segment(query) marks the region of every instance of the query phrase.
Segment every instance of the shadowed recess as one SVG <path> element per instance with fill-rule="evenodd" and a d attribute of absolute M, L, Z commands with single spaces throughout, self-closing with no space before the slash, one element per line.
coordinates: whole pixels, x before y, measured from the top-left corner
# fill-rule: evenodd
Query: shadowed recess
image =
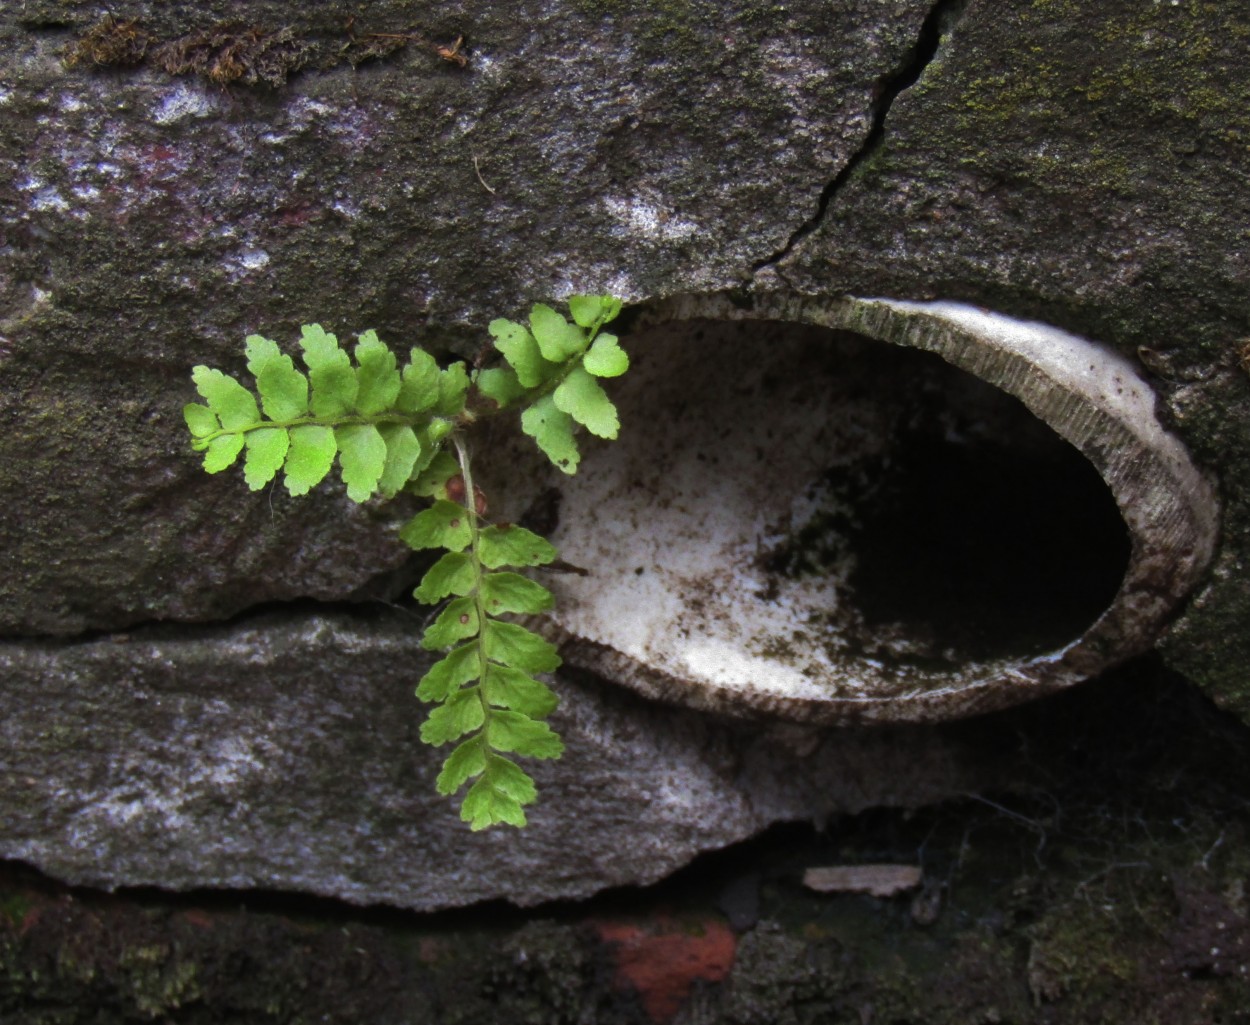
<path fill-rule="evenodd" d="M 971 658 L 1033 654 L 1058 647 L 1082 633 L 1111 603 L 1126 571 L 1130 548 L 1127 531 L 1109 489 L 1089 462 L 1056 434 L 1036 432 L 1032 415 L 1015 399 L 1001 401 L 1005 430 L 998 438 L 943 432 L 933 419 L 900 431 L 891 453 L 863 469 L 873 482 L 859 491 L 856 522 L 848 531 L 848 542 L 857 559 L 849 581 L 868 627 L 898 621 L 914 630 L 933 631 L 939 642 Z"/>
<path fill-rule="evenodd" d="M 611 450 L 595 454 L 595 472 L 571 480 L 535 479 L 513 460 L 495 492 L 511 495 L 521 520 L 541 506 L 563 559 L 588 572 L 559 578 L 554 628 L 567 661 L 653 696 L 742 714 L 745 708 L 810 721 L 921 721 L 975 714 L 1068 685 L 1148 646 L 1204 553 L 1213 514 L 1208 495 L 1177 444 L 1154 420 L 1149 391 L 1129 363 L 1095 342 L 969 307 L 870 300 L 807 303 L 783 299 L 746 317 L 697 297 L 671 306 L 626 340 L 633 365 L 616 390 L 623 428 Z M 1156 564 L 1173 563 L 1162 592 Z M 1133 532 L 1120 513 L 1134 510 Z"/>
<path fill-rule="evenodd" d="M 872 440 L 862 455 L 837 453 L 838 462 L 807 488 L 810 512 L 765 559 L 768 569 L 787 577 L 846 570 L 846 593 L 854 609 L 858 645 L 872 653 L 872 635 L 884 626 L 905 632 L 933 657 L 961 659 L 1031 655 L 1058 648 L 1080 635 L 1111 603 L 1124 576 L 1131 548 L 1127 531 L 1108 487 L 1088 460 L 1034 416 L 1018 400 L 927 353 L 829 333 L 819 365 L 836 376 L 858 378 L 853 397 L 872 401 L 884 415 L 875 422 L 885 435 Z M 815 406 L 823 401 L 815 388 L 808 400 Z"/>

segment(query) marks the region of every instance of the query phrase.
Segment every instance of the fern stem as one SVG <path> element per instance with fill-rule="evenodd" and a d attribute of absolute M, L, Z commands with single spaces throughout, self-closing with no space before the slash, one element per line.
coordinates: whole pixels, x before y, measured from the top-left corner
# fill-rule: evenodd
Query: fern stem
<path fill-rule="evenodd" d="M 318 426 L 332 428 L 354 425 L 368 425 L 379 426 L 397 424 L 418 428 L 440 419 L 446 421 L 450 418 L 434 416 L 426 412 L 412 414 L 388 412 L 383 414 L 365 415 L 352 414 L 335 417 L 322 417 L 308 416 L 282 421 L 263 419 L 255 423 L 232 428 L 224 428 L 202 436 L 198 440 L 206 444 L 224 435 L 243 434 L 262 429 L 289 429 L 304 426 Z"/>
<path fill-rule="evenodd" d="M 480 526 L 476 506 L 476 494 L 472 477 L 470 455 L 463 437 L 458 431 L 451 435 L 464 485 L 464 496 L 462 502 L 467 512 L 471 538 L 469 548 L 474 574 L 473 598 L 479 624 L 477 644 L 481 674 L 478 686 L 478 697 L 483 711 L 482 735 L 486 732 L 492 712 L 485 691 L 485 679 L 488 668 L 485 635 L 487 613 L 482 596 L 482 583 L 484 572 L 480 556 Z"/>

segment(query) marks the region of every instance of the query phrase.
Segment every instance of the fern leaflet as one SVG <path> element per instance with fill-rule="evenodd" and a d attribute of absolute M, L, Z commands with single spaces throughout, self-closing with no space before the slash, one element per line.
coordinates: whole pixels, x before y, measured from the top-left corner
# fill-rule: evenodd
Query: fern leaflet
<path fill-rule="evenodd" d="M 370 330 L 360 335 L 350 355 L 320 324 L 303 326 L 300 342 L 304 371 L 272 341 L 256 334 L 246 338 L 245 354 L 256 392 L 220 371 L 197 365 L 191 376 L 203 401 L 183 408 L 194 450 L 203 452 L 205 471 L 217 474 L 243 457 L 244 480 L 257 491 L 282 472 L 291 495 L 304 495 L 330 475 L 336 458 L 349 499 L 391 498 L 402 490 L 434 500 L 400 529 L 399 538 L 414 549 L 442 549 L 444 553 L 427 571 L 413 595 L 419 602 L 444 605 L 421 637 L 424 649 L 444 652 L 419 681 L 417 697 L 434 705 L 421 729 L 421 739 L 435 746 L 455 743 L 436 781 L 439 792 L 451 796 L 468 784 L 460 815 L 475 831 L 501 822 L 522 827 L 536 794 L 535 782 L 510 756 L 557 759 L 564 746 L 545 720 L 557 707 L 557 697 L 538 676 L 558 669 L 561 660 L 553 644 L 504 616 L 543 614 L 554 605 L 550 590 L 516 570 L 549 564 L 558 554 L 549 542 L 520 526 L 484 524 L 464 433 L 480 415 L 520 407 L 522 428 L 557 467 L 570 474 L 579 466 L 578 427 L 605 439 L 617 437 L 618 413 L 599 381 L 624 374 L 630 364 L 616 337 L 599 330 L 621 312 L 621 302 L 609 296 L 574 296 L 568 301 L 572 322 L 547 305 L 535 304 L 526 324 L 500 319 L 489 326 L 505 365 L 470 372 L 462 361 L 443 368 L 424 350 L 413 347 L 405 364 Z"/>
<path fill-rule="evenodd" d="M 416 516 L 406 529 L 405 540 L 417 547 L 440 547 L 448 550 L 427 572 L 413 596 L 431 604 L 456 594 L 426 631 L 422 646 L 439 649 L 455 647 L 429 670 L 418 686 L 417 697 L 438 703 L 421 729 L 422 740 L 435 746 L 460 741 L 445 762 L 436 784 L 439 792 L 450 795 L 474 779 L 462 804 L 461 816 L 475 831 L 502 822 L 522 827 L 527 822 L 523 807 L 537 797 L 533 780 L 504 753 L 537 758 L 558 758 L 564 746 L 543 719 L 557 706 L 554 693 L 533 674 L 554 671 L 561 662 L 554 646 L 520 625 L 498 620 L 499 614 L 536 614 L 552 608 L 553 597 L 545 587 L 507 568 L 542 565 L 555 559 L 555 548 L 532 532 L 516 526 L 482 526 L 476 509 L 470 459 L 464 442 L 454 438 L 465 499 L 463 505 L 443 500 Z"/>
<path fill-rule="evenodd" d="M 330 473 L 336 454 L 349 497 L 362 503 L 376 494 L 391 498 L 428 464 L 464 409 L 468 378 L 463 362 L 441 370 L 430 356 L 417 348 L 401 371 L 391 350 L 371 330 L 361 335 L 355 348 L 355 364 L 334 336 L 317 325 L 304 326 L 301 342 L 307 377 L 269 340 L 255 334 L 247 339 L 248 368 L 254 376 L 260 400 L 227 374 L 201 366 L 194 369 L 193 380 L 207 405 L 191 404 L 183 408 L 195 449 L 205 451 L 205 469 L 212 474 L 226 468 L 245 450 L 244 475 L 250 489 L 260 490 L 283 469 L 287 489 L 293 496 L 307 493 Z"/>

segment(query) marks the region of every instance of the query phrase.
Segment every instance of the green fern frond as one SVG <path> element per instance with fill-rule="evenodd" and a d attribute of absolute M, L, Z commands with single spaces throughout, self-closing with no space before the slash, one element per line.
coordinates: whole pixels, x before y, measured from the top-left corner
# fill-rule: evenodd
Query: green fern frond
<path fill-rule="evenodd" d="M 442 370 L 428 353 L 415 348 L 402 370 L 394 353 L 370 330 L 360 336 L 354 351 L 355 362 L 331 334 L 316 324 L 303 326 L 301 344 L 307 376 L 270 340 L 256 334 L 247 338 L 246 353 L 257 395 L 221 371 L 196 366 L 192 377 L 207 405 L 191 404 L 183 409 L 195 449 L 205 451 L 205 469 L 212 474 L 228 467 L 245 451 L 244 476 L 250 490 L 260 490 L 284 470 L 286 487 L 293 496 L 307 493 L 331 472 L 336 455 L 349 498 L 362 503 L 377 494 L 390 499 L 427 468 L 464 408 L 469 379 L 463 362 Z"/>
<path fill-rule="evenodd" d="M 464 505 L 441 499 L 411 520 L 400 536 L 417 548 L 441 547 L 448 550 L 426 573 L 413 596 L 430 605 L 454 595 L 426 631 L 421 645 L 432 650 L 454 648 L 428 671 L 417 686 L 417 697 L 437 703 L 421 729 L 422 740 L 435 746 L 461 741 L 445 762 L 436 785 L 441 793 L 453 794 L 468 781 L 476 779 L 462 803 L 461 816 L 475 831 L 500 822 L 520 826 L 526 823 L 523 807 L 537 797 L 532 778 L 501 753 L 538 758 L 558 758 L 564 745 L 543 720 L 556 706 L 555 694 L 533 674 L 553 671 L 561 662 L 554 646 L 524 627 L 497 619 L 501 614 L 536 614 L 552 608 L 552 593 L 514 569 L 549 563 L 556 553 L 549 543 L 521 526 L 481 526 L 474 504 L 471 466 L 466 447 L 457 439 L 458 466 L 464 485 Z"/>
<path fill-rule="evenodd" d="M 243 477 L 251 490 L 261 489 L 282 472 L 291 495 L 305 494 L 331 474 L 336 458 L 349 497 L 358 502 L 408 491 L 433 502 L 404 525 L 398 536 L 413 549 L 443 549 L 413 594 L 427 605 L 445 603 L 421 638 L 424 649 L 445 652 L 418 681 L 417 698 L 435 704 L 421 728 L 421 739 L 435 746 L 455 743 L 437 779 L 438 792 L 452 796 L 468 784 L 460 815 L 475 831 L 496 824 L 526 825 L 525 807 L 536 799 L 535 781 L 510 757 L 559 758 L 564 745 L 545 720 L 559 703 L 548 684 L 537 678 L 562 664 L 555 646 L 505 615 L 537 615 L 553 608 L 551 591 L 518 571 L 551 563 L 557 556 L 553 545 L 520 526 L 483 524 L 463 432 L 483 412 L 520 406 L 522 429 L 559 468 L 573 474 L 581 460 L 576 435 L 581 427 L 602 438 L 617 437 L 618 413 L 599 381 L 624 374 L 630 364 L 616 337 L 599 330 L 621 312 L 621 302 L 609 296 L 574 296 L 568 301 L 572 321 L 542 303 L 534 306 L 526 324 L 499 319 L 488 328 L 505 363 L 470 373 L 463 362 L 443 368 L 424 350 L 413 347 L 405 364 L 372 330 L 362 333 L 350 355 L 320 324 L 301 328 L 302 371 L 274 340 L 250 335 L 244 347 L 255 392 L 218 370 L 197 366 L 191 376 L 203 401 L 183 408 L 193 449 L 204 453 L 204 468 L 216 474 L 243 458 Z"/>
<path fill-rule="evenodd" d="M 522 429 L 559 469 L 572 475 L 581 461 L 575 433 L 579 424 L 600 438 L 614 439 L 620 430 L 617 410 L 595 378 L 617 377 L 628 369 L 628 358 L 615 336 L 600 333 L 600 328 L 620 313 L 620 301 L 608 296 L 573 296 L 569 301 L 573 323 L 543 303 L 534 306 L 527 325 L 501 318 L 491 322 L 489 330 L 509 367 L 479 372 L 479 383 L 483 375 L 490 375 L 482 386 L 483 392 L 501 408 L 522 401 L 526 406 L 521 417 Z"/>

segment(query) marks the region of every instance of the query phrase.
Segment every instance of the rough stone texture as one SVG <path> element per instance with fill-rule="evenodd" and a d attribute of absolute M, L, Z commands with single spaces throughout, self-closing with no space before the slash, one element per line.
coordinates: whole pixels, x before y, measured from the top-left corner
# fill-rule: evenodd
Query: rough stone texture
<path fill-rule="evenodd" d="M 562 760 L 533 767 L 542 796 L 528 829 L 470 833 L 433 786 L 443 755 L 419 743 L 412 687 L 428 664 L 409 615 L 398 612 L 366 617 L 265 615 L 233 628 L 160 628 L 83 643 L 13 643 L 3 653 L 1 802 L 6 810 L 0 857 L 21 859 L 65 880 L 99 886 L 279 888 L 420 909 L 456 906 L 494 898 L 527 904 L 594 893 L 605 886 L 658 880 L 702 850 L 726 846 L 778 821 L 826 816 L 878 805 L 920 805 L 963 792 L 977 780 L 976 757 L 966 746 L 917 733 L 831 733 L 786 726 L 763 730 L 651 705 L 587 682 L 562 679 L 563 702 L 553 721 L 569 746 Z"/>
<path fill-rule="evenodd" d="M 1237 4 L 1116 2 L 1094 5 L 1062 0 L 1012 0 L 1003 4 L 971 3 L 920 79 L 892 105 L 882 136 L 834 196 L 819 226 L 778 267 L 783 279 L 804 291 L 965 300 L 1018 316 L 1034 317 L 1113 344 L 1143 363 L 1163 395 L 1163 413 L 1220 484 L 1225 504 L 1224 545 L 1211 579 L 1165 645 L 1167 657 L 1221 700 L 1250 715 L 1250 695 L 1243 668 L 1250 653 L 1250 579 L 1242 569 L 1250 550 L 1250 393 L 1243 353 L 1250 342 L 1250 178 L 1246 171 L 1250 140 L 1250 12 Z"/>
<path fill-rule="evenodd" d="M 915 812 L 872 810 L 821 832 L 796 824 L 703 859 L 654 889 L 620 891 L 574 905 L 519 911 L 498 903 L 431 916 L 264 894 L 71 891 L 30 871 L 0 864 L 0 1018 L 22 1025 L 127 1025 L 156 1021 L 190 1025 L 515 1025 L 863 1025 L 864 1021 L 935 1025 L 1085 1025 L 1229 1025 L 1244 1020 L 1250 988 L 1250 915 L 1246 898 L 1250 732 L 1148 663 L 1091 686 L 993 718 L 995 732 L 1015 760 L 1047 764 L 1046 785 L 1035 794 L 955 801 Z M 879 864 L 885 860 L 923 869 L 920 888 L 885 899 L 850 893 L 815 894 L 801 883 L 807 869 Z"/>
<path fill-rule="evenodd" d="M 130 628 L 149 619 L 214 620 L 261 602 L 392 594 L 405 555 L 388 537 L 395 513 L 349 508 L 329 486 L 304 503 L 247 494 L 237 476 L 204 480 L 181 439 L 178 412 L 193 363 L 239 368 L 241 337 L 256 329 L 286 340 L 307 320 L 470 353 L 490 317 L 572 290 L 608 289 L 634 301 L 755 284 L 756 288 L 965 300 L 1104 340 L 1144 362 L 1164 395 L 1164 412 L 1221 488 L 1227 509 L 1218 567 L 1166 644 L 1166 657 L 1221 699 L 1250 715 L 1243 665 L 1250 659 L 1250 396 L 1239 353 L 1250 332 L 1248 13 L 1238 4 L 1002 0 L 838 4 L 514 2 L 479 8 L 398 4 L 132 3 L 108 6 L 160 40 L 177 41 L 227 20 L 307 44 L 308 67 L 275 90 L 172 77 L 154 68 L 63 68 L 58 53 L 105 14 L 102 4 L 27 0 L 0 8 L 0 526 L 8 557 L 0 586 L 0 633 L 13 636 Z M 717 775 L 749 742 L 696 718 L 569 689 L 565 721 L 581 776 L 543 776 L 549 798 L 524 838 L 469 838 L 428 795 L 434 759 L 414 745 L 407 632 L 345 630 L 347 647 L 314 641 L 320 619 L 274 619 L 128 643 L 12 641 L 5 650 L 8 748 L 6 851 L 78 880 L 281 886 L 424 906 L 507 892 L 521 901 L 655 876 L 697 851 L 822 804 L 769 754 L 758 773 Z M 414 31 L 443 46 L 466 36 L 466 69 L 416 45 L 353 69 L 338 58 L 353 33 Z M 864 772 L 864 801 L 923 800 L 943 791 L 907 776 L 913 750 Z M 924 21 L 951 29 L 923 74 L 912 58 Z M 293 661 L 256 682 L 236 666 L 285 645 Z M 712 798 L 693 812 L 669 780 L 706 782 Z M 456 881 L 450 854 L 473 854 L 474 886 Z M 172 716 L 134 698 L 168 689 Z M 625 784 L 649 774 L 653 811 Z M 719 802 L 727 825 L 707 822 Z"/>
<path fill-rule="evenodd" d="M 243 336 L 258 329 L 289 342 L 311 320 L 345 332 L 374 327 L 388 340 L 440 345 L 440 329 L 477 344 L 486 321 L 539 297 L 602 289 L 636 301 L 664 292 L 732 286 L 815 209 L 821 188 L 869 134 L 873 89 L 905 60 L 920 31 L 924 5 L 902 1 L 855 10 L 676 4 L 633 12 L 592 4 L 502 4 L 488 10 L 424 9 L 420 26 L 404 4 L 372 4 L 351 31 L 418 32 L 449 43 L 463 33 L 472 43 L 467 69 L 413 46 L 381 62 L 302 74 L 279 90 L 234 88 L 153 70 L 65 69 L 59 57 L 102 13 L 95 5 L 24 3 L 0 18 L 5 52 L 0 108 L 1 337 L 4 378 L 0 525 L 16 565 L 0 586 L 0 632 L 77 632 L 158 618 L 211 619 L 262 601 L 348 595 L 404 558 L 366 510 L 348 512 L 329 488 L 310 505 L 277 494 L 259 502 L 234 483 L 204 480 L 182 440 L 178 409 L 193 396 L 186 375 L 194 364 L 238 367 Z M 324 57 L 349 43 L 344 10 L 274 4 L 122 4 L 108 7 L 118 24 L 133 19 L 156 39 L 176 39 L 226 18 L 267 28 L 285 26 Z"/>

